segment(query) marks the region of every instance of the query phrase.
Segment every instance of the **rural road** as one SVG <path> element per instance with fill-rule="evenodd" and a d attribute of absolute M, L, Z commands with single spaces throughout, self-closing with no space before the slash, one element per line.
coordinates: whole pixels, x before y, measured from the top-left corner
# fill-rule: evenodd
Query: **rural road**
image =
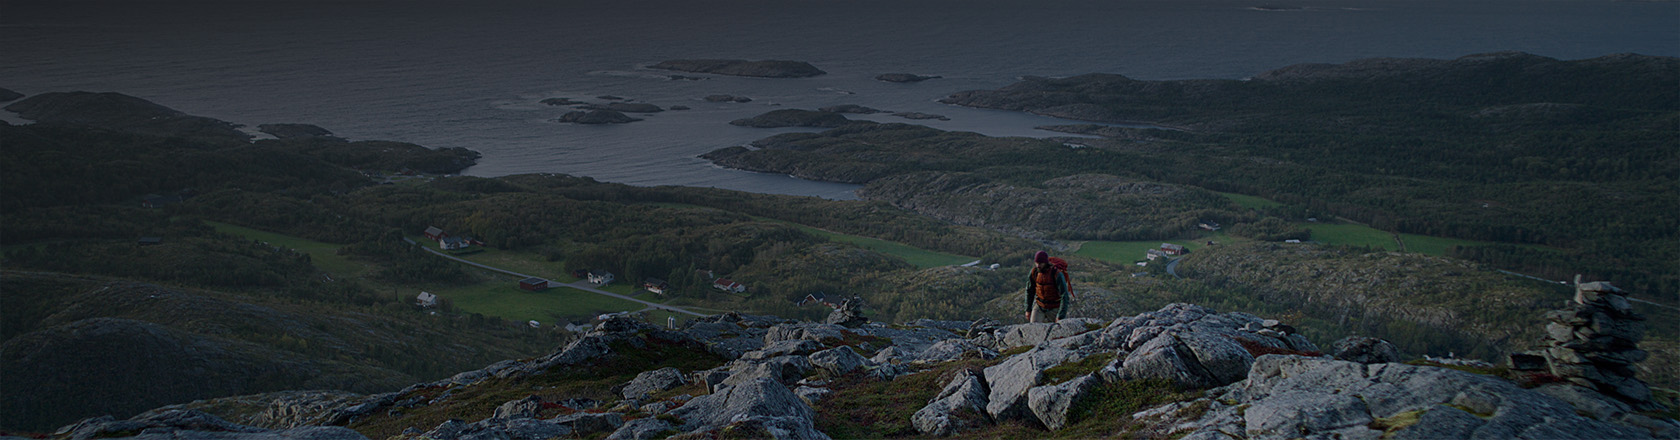
<path fill-rule="evenodd" d="M 586 281 L 580 281 L 569 284 L 560 284 L 567 287 L 647 305 L 653 309 L 664 310 L 700 317 L 709 316 L 677 307 L 650 302 L 606 291 L 594 288 Z M 468 265 L 521 278 L 530 278 L 535 276 L 515 272 L 474 262 L 450 255 L 426 246 L 418 246 L 422 249 L 433 254 Z M 412 239 L 404 238 L 408 243 L 418 245 Z M 551 286 L 555 284 L 551 281 Z"/>
<path fill-rule="evenodd" d="M 1166 272 L 1172 276 L 1176 279 L 1182 279 L 1176 272 L 1177 265 L 1179 264 L 1182 259 L 1182 257 L 1178 258 L 1174 258 L 1169 261 L 1166 267 Z"/>

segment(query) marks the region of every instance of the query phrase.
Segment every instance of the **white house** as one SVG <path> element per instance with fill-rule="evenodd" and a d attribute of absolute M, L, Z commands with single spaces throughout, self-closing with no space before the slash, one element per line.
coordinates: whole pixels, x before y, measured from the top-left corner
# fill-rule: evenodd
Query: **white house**
<path fill-rule="evenodd" d="M 469 241 L 460 237 L 450 237 L 446 236 L 438 240 L 440 248 L 446 250 L 451 250 L 462 249 L 470 246 Z"/>
<path fill-rule="evenodd" d="M 416 305 L 423 308 L 431 308 L 437 306 L 438 297 L 435 295 L 428 292 L 420 292 L 416 299 Z"/>
<path fill-rule="evenodd" d="M 713 287 L 728 292 L 741 293 L 745 291 L 747 287 L 739 283 L 728 279 L 720 278 L 713 282 Z"/>
<path fill-rule="evenodd" d="M 614 279 L 614 275 L 609 272 L 602 270 L 594 270 L 589 272 L 587 279 L 590 283 L 601 285 L 610 284 Z"/>

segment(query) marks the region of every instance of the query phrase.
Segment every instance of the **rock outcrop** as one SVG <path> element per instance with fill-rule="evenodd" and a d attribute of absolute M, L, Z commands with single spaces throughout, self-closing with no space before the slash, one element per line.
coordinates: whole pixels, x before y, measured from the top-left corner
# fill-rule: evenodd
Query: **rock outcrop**
<path fill-rule="evenodd" d="M 650 68 L 699 73 L 705 73 L 738 76 L 777 78 L 799 78 L 823 75 L 825 72 L 805 62 L 780 60 L 769 60 L 753 61 L 734 59 L 682 59 L 664 61 L 651 66 Z"/>
<path fill-rule="evenodd" d="M 1606 282 L 1580 283 L 1577 276 L 1574 300 L 1566 308 L 1547 312 L 1546 339 L 1541 342 L 1544 348 L 1535 353 L 1545 360 L 1545 369 L 1551 374 L 1576 385 L 1595 389 L 1629 403 L 1640 409 L 1657 409 L 1651 402 L 1651 389 L 1636 377 L 1633 364 L 1645 360 L 1649 354 L 1637 347 L 1646 330 L 1645 318 L 1632 310 L 1632 306 L 1622 290 Z"/>
<path fill-rule="evenodd" d="M 981 427 L 991 422 L 991 417 L 986 408 L 989 391 L 983 378 L 972 370 L 963 370 L 944 387 L 939 395 L 912 416 L 912 422 L 917 429 L 925 434 L 942 437 Z"/>
<path fill-rule="evenodd" d="M 1173 304 L 1156 311 L 1107 321 L 1087 318 L 1017 325 L 929 321 L 893 326 L 858 321 L 851 327 L 731 313 L 697 319 L 681 330 L 668 330 L 628 319 L 609 319 L 548 356 L 503 362 L 397 392 L 368 396 L 300 394 L 276 399 L 268 417 L 280 431 L 234 424 L 165 408 L 145 417 L 176 413 L 170 423 L 92 419 L 61 429 L 64 440 L 165 433 L 181 438 L 348 438 L 343 430 L 310 431 L 294 423 L 341 425 L 447 403 L 457 394 L 483 395 L 470 387 L 513 385 L 526 394 L 524 381 L 602 364 L 635 351 L 675 347 L 730 357 L 714 368 L 686 372 L 674 367 L 650 369 L 612 389 L 616 403 L 583 399 L 545 400 L 543 386 L 531 387 L 527 397 L 505 401 L 483 420 L 448 420 L 425 431 L 413 427 L 402 437 L 444 440 L 539 440 L 558 437 L 824 439 L 815 405 L 832 411 L 858 381 L 928 383 L 897 378 L 919 368 L 939 373 L 940 390 L 902 421 L 923 435 L 943 437 L 1008 422 L 1057 430 L 1090 426 L 1089 400 L 1113 395 L 1118 386 L 1152 383 L 1207 392 L 1133 414 L 1130 434 L 1201 439 L 1228 438 L 1668 438 L 1680 432 L 1680 423 L 1639 414 L 1632 405 L 1593 389 L 1560 382 L 1531 391 L 1505 379 L 1436 367 L 1388 363 L 1382 341 L 1350 338 L 1336 344 L 1341 352 L 1366 363 L 1338 360 L 1321 354 L 1287 324 L 1242 313 L 1223 313 L 1192 304 Z M 692 382 L 705 384 L 700 396 L 655 397 Z M 750 344 L 726 347 L 720 340 L 744 340 Z"/>
<path fill-rule="evenodd" d="M 1351 336 L 1332 343 L 1329 354 L 1336 359 L 1365 364 L 1388 363 L 1400 362 L 1403 360 L 1395 346 L 1390 342 L 1376 338 L 1357 336 Z"/>
<path fill-rule="evenodd" d="M 1652 438 L 1653 431 L 1622 420 L 1600 420 L 1579 414 L 1576 407 L 1544 393 L 1523 388 L 1499 378 L 1434 367 L 1387 363 L 1370 365 L 1319 357 L 1267 355 L 1258 358 L 1244 381 L 1209 390 L 1206 397 L 1193 402 L 1141 412 L 1136 416 L 1162 428 L 1161 435 L 1183 435 L 1186 439 L 1269 438 L 1543 438 L 1551 439 Z M 1643 423 L 1663 425 L 1661 420 L 1639 420 Z"/>
<path fill-rule="evenodd" d="M 855 296 L 846 300 L 836 309 L 829 314 L 825 320 L 826 324 L 836 325 L 846 327 L 858 327 L 869 321 L 867 317 L 863 315 L 863 300 L 859 297 Z"/>
<path fill-rule="evenodd" d="M 119 437 L 152 440 L 281 440 L 286 439 L 309 440 L 366 440 L 367 436 L 341 426 L 308 426 L 279 430 L 271 430 L 236 424 L 202 411 L 177 409 L 149 412 L 127 420 L 116 420 L 108 416 L 84 420 L 60 429 L 54 435 L 67 440 L 86 440 Z"/>

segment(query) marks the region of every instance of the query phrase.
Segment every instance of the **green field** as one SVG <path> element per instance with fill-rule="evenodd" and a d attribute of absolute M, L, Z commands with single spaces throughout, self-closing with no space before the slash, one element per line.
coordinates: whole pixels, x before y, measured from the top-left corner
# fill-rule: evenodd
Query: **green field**
<path fill-rule="evenodd" d="M 311 263 L 334 277 L 344 278 L 364 276 L 370 269 L 366 264 L 352 260 L 337 253 L 341 245 L 313 241 L 301 238 L 212 221 L 204 221 L 219 232 L 248 238 L 304 253 L 310 256 Z"/>
<path fill-rule="evenodd" d="M 592 321 L 596 314 L 640 310 L 646 307 L 642 304 L 566 287 L 551 288 L 540 292 L 532 292 L 519 289 L 516 280 L 507 277 L 474 285 L 425 290 L 454 302 L 457 311 L 500 317 L 518 322 L 536 320 L 546 325 L 565 319 L 580 322 Z"/>
<path fill-rule="evenodd" d="M 965 264 L 976 260 L 976 258 L 925 250 L 900 243 L 866 237 L 837 233 L 809 227 L 799 226 L 806 231 L 826 238 L 832 241 L 850 244 L 876 252 L 901 258 L 919 268 L 926 268 L 957 265 Z"/>
<path fill-rule="evenodd" d="M 1356 224 L 1332 224 L 1311 223 L 1302 225 L 1311 231 L 1311 241 L 1334 245 L 1367 246 L 1373 248 L 1395 251 L 1399 250 L 1399 245 L 1395 240 L 1392 234 L 1362 225 Z"/>
<path fill-rule="evenodd" d="M 1270 207 L 1281 206 L 1283 204 L 1266 199 L 1254 196 L 1231 193 L 1227 193 L 1221 192 L 1220 194 L 1242 207 L 1252 209 L 1260 209 Z"/>

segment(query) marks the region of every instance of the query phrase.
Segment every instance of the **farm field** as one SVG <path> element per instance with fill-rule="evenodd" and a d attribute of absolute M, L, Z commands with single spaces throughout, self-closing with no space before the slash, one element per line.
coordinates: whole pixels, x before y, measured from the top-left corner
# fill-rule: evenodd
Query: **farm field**
<path fill-rule="evenodd" d="M 925 250 L 900 243 L 866 237 L 837 233 L 800 225 L 799 227 L 811 233 L 822 236 L 832 241 L 846 243 L 884 254 L 900 258 L 919 268 L 926 268 L 957 265 L 965 264 L 976 260 L 976 258 Z"/>
<path fill-rule="evenodd" d="M 364 276 L 370 269 L 366 264 L 352 260 L 336 252 L 343 246 L 341 245 L 314 241 L 292 236 L 248 228 L 219 222 L 205 221 L 205 223 L 220 232 L 252 239 L 304 253 L 310 256 L 311 263 L 334 277 L 344 278 Z"/>
<path fill-rule="evenodd" d="M 518 288 L 517 281 L 508 276 L 492 281 L 473 285 L 428 289 L 428 291 L 453 302 L 458 311 L 499 317 L 517 322 L 536 320 L 547 326 L 564 318 L 574 323 L 592 322 L 595 316 L 604 313 L 639 310 L 646 307 L 642 304 L 566 287 L 551 288 L 540 292 L 530 292 Z"/>

